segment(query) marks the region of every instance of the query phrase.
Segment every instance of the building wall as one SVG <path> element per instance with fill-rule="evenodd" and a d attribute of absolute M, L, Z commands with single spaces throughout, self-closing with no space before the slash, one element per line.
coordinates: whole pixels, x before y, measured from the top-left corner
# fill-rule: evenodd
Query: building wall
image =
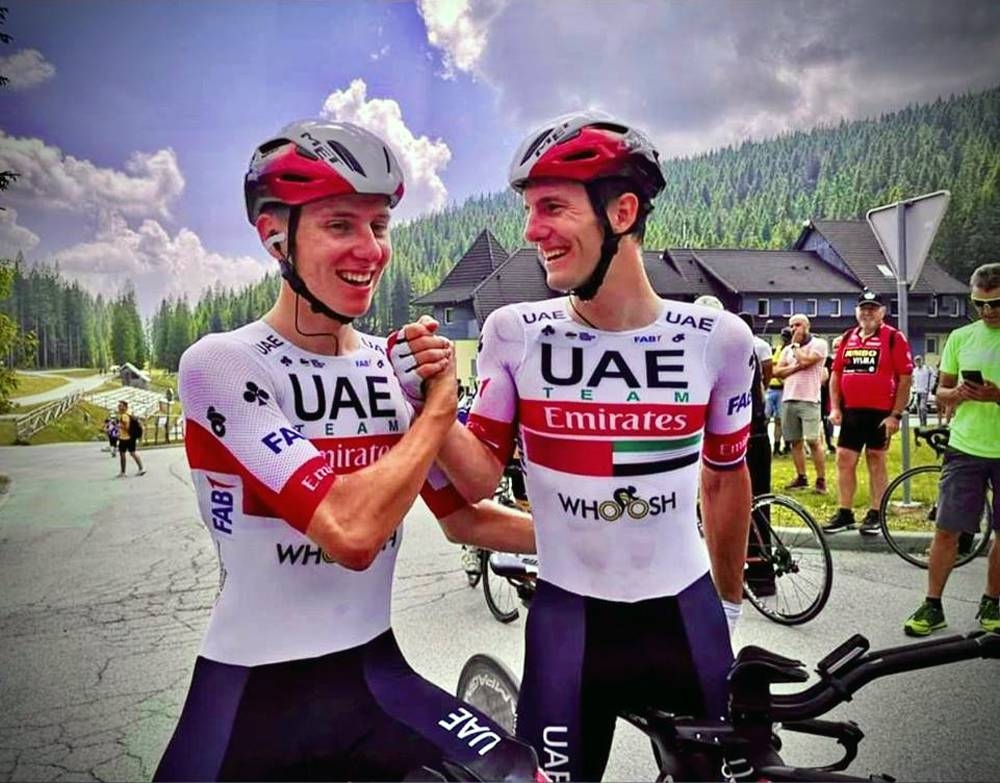
<path fill-rule="evenodd" d="M 433 316 L 440 324 L 438 333 L 452 340 L 478 340 L 479 334 L 479 326 L 471 302 L 449 306 L 434 305 Z"/>

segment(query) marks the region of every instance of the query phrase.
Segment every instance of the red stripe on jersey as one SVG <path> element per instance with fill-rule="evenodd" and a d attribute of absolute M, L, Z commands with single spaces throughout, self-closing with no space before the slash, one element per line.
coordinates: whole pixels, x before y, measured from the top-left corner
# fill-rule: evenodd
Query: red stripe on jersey
<path fill-rule="evenodd" d="M 621 438 L 632 438 L 644 436 L 679 436 L 695 434 L 704 427 L 705 409 L 703 405 L 687 404 L 606 403 L 535 400 L 520 400 L 519 416 L 522 427 L 540 432 L 560 435 L 609 436 Z"/>
<path fill-rule="evenodd" d="M 514 444 L 514 423 L 492 419 L 478 414 L 470 414 L 466 426 L 477 438 L 489 448 L 501 465 L 507 465 L 513 452 Z"/>
<path fill-rule="evenodd" d="M 195 420 L 186 419 L 185 448 L 190 468 L 242 476 L 244 484 L 242 512 L 248 515 L 279 517 L 303 533 L 316 509 L 336 477 L 322 456 L 314 456 L 299 466 L 279 492 L 275 492 L 265 485 L 228 450 L 222 442 Z"/>
<path fill-rule="evenodd" d="M 527 429 L 523 431 L 525 453 L 528 463 L 571 474 L 593 476 L 613 476 L 613 443 L 609 441 L 586 441 L 548 437 Z"/>
<path fill-rule="evenodd" d="M 402 433 L 390 433 L 392 434 L 331 438 L 318 438 L 310 440 L 321 453 L 328 465 L 339 475 L 349 474 L 369 466 L 387 453 L 389 449 L 401 440 Z"/>
<path fill-rule="evenodd" d="M 737 463 L 744 459 L 747 447 L 749 431 L 749 424 L 739 430 L 726 434 L 722 434 L 706 432 L 703 443 L 703 460 L 713 467 L 723 468 Z"/>
<path fill-rule="evenodd" d="M 436 519 L 443 519 L 456 511 L 469 505 L 463 496 L 450 483 L 438 489 L 433 488 L 429 483 L 425 483 L 420 493 L 422 498 Z"/>

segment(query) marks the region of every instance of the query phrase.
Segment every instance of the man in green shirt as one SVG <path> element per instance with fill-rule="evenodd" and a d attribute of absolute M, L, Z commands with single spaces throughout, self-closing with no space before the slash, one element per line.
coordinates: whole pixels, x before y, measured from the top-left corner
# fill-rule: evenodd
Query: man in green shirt
<path fill-rule="evenodd" d="M 923 636 L 946 626 L 941 597 L 956 557 L 959 535 L 964 532 L 977 532 L 988 489 L 992 488 L 992 525 L 995 535 L 989 551 L 986 585 L 977 615 L 981 625 L 987 631 L 1000 632 L 1000 550 L 996 534 L 1000 527 L 1000 365 L 1000 263 L 981 265 L 971 276 L 971 301 L 981 319 L 951 332 L 941 359 L 937 403 L 954 409 L 948 452 L 945 457 L 940 480 L 936 529 L 929 556 L 927 598 L 903 626 L 908 635 Z"/>

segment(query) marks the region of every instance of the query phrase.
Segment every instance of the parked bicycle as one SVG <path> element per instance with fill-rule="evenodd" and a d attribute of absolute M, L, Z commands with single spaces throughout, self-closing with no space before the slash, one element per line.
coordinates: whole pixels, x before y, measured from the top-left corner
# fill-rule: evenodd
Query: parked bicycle
<path fill-rule="evenodd" d="M 936 452 L 938 460 L 936 464 L 913 467 L 897 476 L 887 487 L 880 504 L 879 512 L 881 529 L 887 545 L 904 560 L 921 568 L 927 568 L 931 543 L 936 525 L 938 506 L 938 487 L 942 468 L 941 462 L 947 449 L 949 432 L 947 427 L 918 428 L 914 433 L 917 446 L 923 440 Z M 987 499 L 980 521 L 980 532 L 976 534 L 963 533 L 960 537 L 955 567 L 964 565 L 983 553 L 987 548 L 991 531 L 991 503 Z"/>
<path fill-rule="evenodd" d="M 800 625 L 816 617 L 824 607 L 832 591 L 833 569 L 829 545 L 818 524 L 806 509 L 793 499 L 781 495 L 765 494 L 753 498 L 747 562 L 744 574 L 744 595 L 754 608 L 772 621 L 785 625 Z M 498 621 L 508 623 L 518 618 L 520 605 L 528 605 L 534 593 L 539 561 L 535 556 L 492 553 L 481 549 L 479 564 L 487 606 Z M 508 505 L 514 505 L 506 473 L 494 498 Z"/>
<path fill-rule="evenodd" d="M 848 700 L 869 681 L 894 674 L 979 658 L 1000 658 L 1000 634 L 979 631 L 869 652 L 870 643 L 863 635 L 854 635 L 821 660 L 814 669 L 820 681 L 798 693 L 771 693 L 771 685 L 804 682 L 810 677 L 804 663 L 752 645 L 742 649 L 728 674 L 731 692 L 727 720 L 696 719 L 678 716 L 648 706 L 619 714 L 649 736 L 659 771 L 656 781 L 680 780 L 861 781 L 894 781 L 888 774 L 858 777 L 842 774 L 855 759 L 864 734 L 854 721 L 819 720 L 820 716 Z M 498 660 L 488 655 L 474 655 L 466 662 L 460 674 L 456 694 L 510 732 L 515 732 L 519 684 L 517 678 Z M 786 764 L 779 754 L 782 744 L 776 730 L 781 729 L 835 740 L 843 749 L 842 759 L 819 767 L 797 767 Z"/>

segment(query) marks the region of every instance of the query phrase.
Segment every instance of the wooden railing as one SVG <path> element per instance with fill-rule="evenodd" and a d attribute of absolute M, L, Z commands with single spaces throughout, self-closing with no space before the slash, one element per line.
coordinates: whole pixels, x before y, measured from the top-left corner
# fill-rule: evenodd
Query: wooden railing
<path fill-rule="evenodd" d="M 33 435 L 53 421 L 61 417 L 80 401 L 83 396 L 83 392 L 77 392 L 46 404 L 16 419 L 16 437 L 18 442 L 26 443 Z"/>
<path fill-rule="evenodd" d="M 184 439 L 183 415 L 150 414 L 142 419 L 143 427 L 143 436 L 140 442 L 144 445 L 154 445 L 174 443 L 182 443 Z"/>

